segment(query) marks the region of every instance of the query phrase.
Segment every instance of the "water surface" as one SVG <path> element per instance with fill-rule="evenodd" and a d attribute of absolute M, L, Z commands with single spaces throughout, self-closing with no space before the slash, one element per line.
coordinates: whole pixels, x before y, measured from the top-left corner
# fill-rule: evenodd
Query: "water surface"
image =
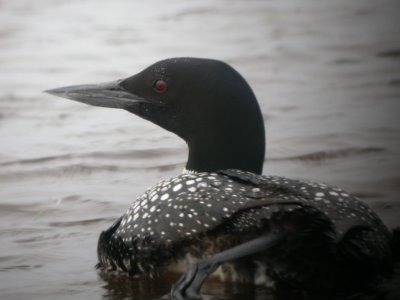
<path fill-rule="evenodd" d="M 66 85 L 106 81 L 127 77 L 160 59 L 177 56 L 195 56 L 221 59 L 233 65 L 247 79 L 257 95 L 265 118 L 267 131 L 267 156 L 263 173 L 327 182 L 340 186 L 359 196 L 378 212 L 389 227 L 400 226 L 399 102 L 400 98 L 400 27 L 397 21 L 400 11 L 399 2 L 395 0 L 373 1 L 356 0 L 236 1 L 152 0 L 148 1 L 42 0 L 0 0 L 0 11 L 0 299 L 158 299 L 168 291 L 173 278 L 156 281 L 128 281 L 122 278 L 103 278 L 95 271 L 97 239 L 100 231 L 108 227 L 147 187 L 182 172 L 187 154 L 186 145 L 174 135 L 123 111 L 91 107 L 43 94 L 42 90 Z M 208 282 L 204 287 L 205 294 L 218 299 L 274 299 L 268 289 Z"/>

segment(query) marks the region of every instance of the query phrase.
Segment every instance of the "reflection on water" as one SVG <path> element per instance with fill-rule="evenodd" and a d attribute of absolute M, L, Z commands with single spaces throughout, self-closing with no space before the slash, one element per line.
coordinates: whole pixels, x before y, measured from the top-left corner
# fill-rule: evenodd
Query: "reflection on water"
<path fill-rule="evenodd" d="M 356 0 L 314 1 L 238 1 L 152 0 L 148 1 L 0 0 L 0 178 L 0 299 L 160 299 L 167 294 L 176 274 L 157 280 L 104 277 L 96 272 L 96 244 L 99 233 L 113 222 L 143 190 L 182 171 L 187 154 L 185 144 L 173 135 L 124 111 L 90 107 L 45 95 L 40 91 L 64 85 L 105 81 L 127 77 L 159 59 L 176 56 L 195 56 L 221 59 L 233 65 L 249 82 L 258 97 L 267 125 L 267 157 L 263 173 L 328 182 L 342 187 L 359 196 L 377 211 L 389 227 L 399 226 L 400 159 L 398 111 L 400 92 L 400 45 L 397 22 L 400 8 L 397 0 L 369 1 Z M 301 299 L 302 295 L 273 295 L 269 289 L 208 281 L 203 288 L 205 299 Z"/>
<path fill-rule="evenodd" d="M 103 275 L 102 278 L 107 283 L 104 287 L 107 291 L 104 295 L 104 299 L 125 299 L 127 298 L 149 300 L 150 299 L 169 299 L 169 292 L 171 285 L 179 279 L 179 275 L 175 274 L 165 274 L 156 281 L 148 278 L 132 279 Z M 293 292 L 291 294 L 287 293 L 278 295 L 274 294 L 271 290 L 263 287 L 255 287 L 252 285 L 241 284 L 223 283 L 214 279 L 206 281 L 202 289 L 202 295 L 204 300 L 225 300 L 229 299 L 234 300 L 250 299 L 259 300 L 271 300 L 275 299 L 298 300 L 302 299 L 301 294 Z"/>
<path fill-rule="evenodd" d="M 206 281 L 202 289 L 202 294 L 203 300 L 241 300 L 245 299 L 262 300 L 318 300 L 322 299 L 327 300 L 379 300 L 373 295 L 365 295 L 335 296 L 330 294 L 318 295 L 310 295 L 300 291 L 279 289 L 279 290 L 263 287 L 258 287 L 248 284 L 223 283 L 218 280 L 210 278 Z M 129 279 L 125 277 L 110 276 L 109 274 L 100 274 L 100 277 L 107 283 L 102 287 L 106 290 L 103 295 L 104 299 L 120 300 L 124 299 L 147 300 L 168 300 L 170 288 L 180 277 L 176 274 L 165 274 L 161 276 L 156 281 L 145 277 L 141 278 Z"/>

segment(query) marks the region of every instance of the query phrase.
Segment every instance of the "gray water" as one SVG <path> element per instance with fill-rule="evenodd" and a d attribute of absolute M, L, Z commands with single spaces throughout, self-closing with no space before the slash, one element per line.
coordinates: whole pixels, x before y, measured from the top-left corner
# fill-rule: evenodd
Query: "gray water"
<path fill-rule="evenodd" d="M 264 173 L 325 182 L 340 186 L 357 195 L 375 209 L 390 229 L 400 225 L 399 110 L 400 102 L 400 2 L 396 0 L 369 1 L 359 0 L 212 1 L 178 0 L 163 1 L 93 0 L 0 0 L 0 299 L 158 299 L 167 292 L 174 279 L 131 281 L 115 278 L 103 278 L 95 271 L 97 238 L 101 230 L 106 229 L 146 187 L 182 172 L 187 154 L 186 145 L 174 135 L 124 111 L 92 107 L 43 94 L 42 90 L 66 85 L 107 81 L 130 76 L 159 59 L 178 56 L 208 57 L 224 60 L 236 68 L 249 82 L 258 97 L 267 125 L 267 152 Z M 203 293 L 222 299 L 274 299 L 268 289 L 208 282 Z"/>

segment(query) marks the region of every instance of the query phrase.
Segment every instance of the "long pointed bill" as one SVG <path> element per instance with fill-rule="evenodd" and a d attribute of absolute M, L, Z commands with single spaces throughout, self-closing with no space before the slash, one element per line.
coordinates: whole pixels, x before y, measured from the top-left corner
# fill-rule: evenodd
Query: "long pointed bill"
<path fill-rule="evenodd" d="M 123 109 L 128 107 L 134 103 L 141 102 L 147 102 L 146 100 L 133 94 L 132 94 L 119 85 L 121 79 L 116 81 L 98 84 L 86 85 L 79 85 L 63 87 L 44 91 L 45 92 L 57 96 L 73 100 L 91 105 L 112 108 L 119 108 Z"/>

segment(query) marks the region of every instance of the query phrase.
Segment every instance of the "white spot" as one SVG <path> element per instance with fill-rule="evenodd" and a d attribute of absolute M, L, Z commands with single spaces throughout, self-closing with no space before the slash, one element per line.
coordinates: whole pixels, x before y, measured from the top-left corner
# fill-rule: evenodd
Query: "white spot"
<path fill-rule="evenodd" d="M 170 214 L 168 213 L 164 216 L 167 218 L 171 217 L 170 216 Z"/>
<path fill-rule="evenodd" d="M 164 193 L 161 197 L 162 202 L 163 201 L 169 198 L 169 194 L 167 192 L 165 195 Z"/>
<path fill-rule="evenodd" d="M 322 197 L 326 195 L 322 192 L 317 192 L 315 195 L 318 197 Z"/>
<path fill-rule="evenodd" d="M 184 213 L 181 213 L 180 212 L 179 217 L 183 218 L 181 217 L 184 217 Z"/>
<path fill-rule="evenodd" d="M 337 196 L 340 195 L 336 192 L 330 191 L 329 194 L 333 196 Z"/>
<path fill-rule="evenodd" d="M 209 185 L 205 182 L 200 182 L 197 186 L 198 188 L 202 188 L 203 187 L 204 188 L 208 186 Z"/>
<path fill-rule="evenodd" d="M 139 216 L 137 212 L 135 215 L 134 213 L 133 220 L 134 222 L 138 217 Z"/>
<path fill-rule="evenodd" d="M 151 199 L 152 202 L 156 201 L 158 198 L 159 197 L 158 194 L 155 194 Z"/>
<path fill-rule="evenodd" d="M 228 208 L 224 207 L 223 206 L 223 211 L 228 212 L 229 211 Z"/>
<path fill-rule="evenodd" d="M 191 185 L 195 183 L 195 181 L 193 180 L 190 180 L 186 181 L 187 186 L 188 185 Z"/>
<path fill-rule="evenodd" d="M 187 190 L 189 190 L 189 192 L 196 192 L 196 188 L 195 187 L 191 187 Z"/>
<path fill-rule="evenodd" d="M 182 188 L 182 184 L 178 184 L 174 186 L 173 189 L 174 192 L 178 191 Z"/>
<path fill-rule="evenodd" d="M 154 212 L 156 210 L 156 206 L 152 206 L 150 209 L 150 212 Z"/>

